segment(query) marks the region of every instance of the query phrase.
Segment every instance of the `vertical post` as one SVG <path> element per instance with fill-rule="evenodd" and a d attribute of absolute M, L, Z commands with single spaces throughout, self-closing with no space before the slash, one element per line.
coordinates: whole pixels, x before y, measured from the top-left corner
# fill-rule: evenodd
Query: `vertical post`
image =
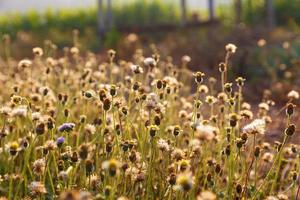
<path fill-rule="evenodd" d="M 235 4 L 236 18 L 236 22 L 238 25 L 241 21 L 242 9 L 242 5 L 241 0 L 235 0 Z"/>
<path fill-rule="evenodd" d="M 273 0 L 266 0 L 266 6 L 267 18 L 267 22 L 268 28 L 272 29 L 274 27 L 275 23 L 275 14 L 273 4 Z"/>
<path fill-rule="evenodd" d="M 180 0 L 181 2 L 181 24 L 183 27 L 186 23 L 187 15 L 186 3 L 186 0 Z"/>
<path fill-rule="evenodd" d="M 103 0 L 98 0 L 98 11 L 97 15 L 98 27 L 98 33 L 102 36 L 104 35 L 105 31 L 104 17 L 103 12 L 104 14 L 103 4 Z"/>
<path fill-rule="evenodd" d="M 252 0 L 248 0 L 247 8 L 248 6 L 247 10 L 248 8 L 249 18 L 252 24 L 254 18 L 253 17 L 253 11 Z"/>
<path fill-rule="evenodd" d="M 111 30 L 113 26 L 113 21 L 112 6 L 112 0 L 107 0 L 107 25 L 109 30 Z"/>
<path fill-rule="evenodd" d="M 214 0 L 208 0 L 208 4 L 209 14 L 209 20 L 214 20 L 215 19 L 214 6 Z"/>

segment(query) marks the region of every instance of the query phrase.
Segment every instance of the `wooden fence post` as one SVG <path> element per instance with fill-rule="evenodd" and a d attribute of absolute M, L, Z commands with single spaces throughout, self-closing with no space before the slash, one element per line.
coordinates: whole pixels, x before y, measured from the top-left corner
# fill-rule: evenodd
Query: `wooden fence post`
<path fill-rule="evenodd" d="M 186 23 L 187 17 L 187 15 L 186 0 L 180 0 L 181 3 L 180 7 L 181 5 L 181 24 L 183 27 Z"/>
<path fill-rule="evenodd" d="M 106 30 L 105 31 L 104 17 L 103 12 L 104 14 L 103 4 L 103 0 L 98 0 L 98 11 L 97 15 L 98 27 L 98 31 L 101 36 L 103 36 Z"/>
<path fill-rule="evenodd" d="M 242 5 L 241 0 L 235 0 L 235 6 L 236 18 L 236 22 L 238 25 L 241 21 L 242 9 Z"/>
<path fill-rule="evenodd" d="M 208 4 L 209 14 L 209 20 L 214 20 L 215 19 L 214 4 L 214 0 L 208 0 Z"/>
<path fill-rule="evenodd" d="M 272 29 L 274 27 L 275 23 L 275 14 L 273 4 L 273 0 L 266 0 L 266 6 L 267 20 L 267 24 L 270 29 Z"/>
<path fill-rule="evenodd" d="M 111 30 L 113 26 L 113 21 L 112 6 L 112 0 L 107 0 L 107 25 L 109 30 Z"/>

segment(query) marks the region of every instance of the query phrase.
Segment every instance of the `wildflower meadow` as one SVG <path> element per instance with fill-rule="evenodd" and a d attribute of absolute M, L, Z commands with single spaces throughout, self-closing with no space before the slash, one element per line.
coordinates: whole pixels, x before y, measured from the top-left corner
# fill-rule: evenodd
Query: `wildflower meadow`
<path fill-rule="evenodd" d="M 240 49 L 235 44 L 227 44 L 224 48 L 224 59 L 219 65 L 214 77 L 210 77 L 201 71 L 191 71 L 189 67 L 192 58 L 184 54 L 180 63 L 174 64 L 172 57 L 162 57 L 160 50 L 153 45 L 151 54 L 145 55 L 142 49 L 137 48 L 130 59 L 124 61 L 115 50 L 108 50 L 105 58 L 88 51 L 81 52 L 79 44 L 75 42 L 72 48 L 65 47 L 62 54 L 58 54 L 55 44 L 48 42 L 43 48 L 37 47 L 32 50 L 33 58 L 17 60 L 6 54 L 5 65 L 0 74 L 0 193 L 1 199 L 31 199 L 46 200 L 50 199 L 71 200 L 108 199 L 110 200 L 155 199 L 179 200 L 183 199 L 210 200 L 224 199 L 229 200 L 250 199 L 281 200 L 298 199 L 300 188 L 298 180 L 300 166 L 299 147 L 293 139 L 297 131 L 295 114 L 297 109 L 294 103 L 299 99 L 299 93 L 293 90 L 286 94 L 284 107 L 278 108 L 268 92 L 264 93 L 258 105 L 248 102 L 244 94 L 244 88 L 248 81 L 241 77 L 232 78 L 229 74 L 232 66 L 231 60 Z M 281 119 L 283 126 L 278 127 L 280 141 L 268 140 L 269 126 L 276 117 Z"/>

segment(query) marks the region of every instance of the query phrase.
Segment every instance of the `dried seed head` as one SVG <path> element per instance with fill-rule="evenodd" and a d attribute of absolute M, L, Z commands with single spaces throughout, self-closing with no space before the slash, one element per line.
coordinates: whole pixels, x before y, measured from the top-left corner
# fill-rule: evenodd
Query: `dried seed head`
<path fill-rule="evenodd" d="M 175 185 L 176 183 L 176 176 L 173 172 L 168 178 L 168 181 L 170 185 Z"/>
<path fill-rule="evenodd" d="M 50 116 L 47 120 L 47 126 L 48 130 L 52 130 L 54 128 L 55 124 L 54 123 L 54 119 L 51 117 Z"/>
<path fill-rule="evenodd" d="M 19 144 L 16 142 L 12 142 L 9 146 L 9 151 L 10 155 L 15 156 L 19 150 Z"/>
<path fill-rule="evenodd" d="M 34 55 L 38 57 L 41 57 L 43 55 L 43 51 L 42 48 L 38 47 L 34 47 L 36 48 L 32 48 L 34 49 L 32 50 Z"/>
<path fill-rule="evenodd" d="M 225 149 L 225 153 L 228 157 L 230 155 L 231 151 L 231 146 L 229 145 L 227 145 Z"/>
<path fill-rule="evenodd" d="M 239 117 L 236 113 L 232 113 L 229 115 L 230 125 L 231 127 L 235 127 L 236 126 L 239 119 Z"/>
<path fill-rule="evenodd" d="M 202 103 L 200 100 L 195 100 L 194 103 L 195 108 L 199 109 L 201 107 Z"/>
<path fill-rule="evenodd" d="M 223 62 L 219 64 L 219 70 L 220 72 L 224 72 L 227 71 L 227 67 L 225 63 L 223 63 Z"/>
<path fill-rule="evenodd" d="M 221 165 L 220 164 L 216 164 L 215 169 L 215 171 L 218 175 L 221 171 Z"/>
<path fill-rule="evenodd" d="M 238 149 L 241 149 L 245 143 L 245 141 L 241 138 L 237 138 L 236 141 L 236 145 Z"/>
<path fill-rule="evenodd" d="M 41 122 L 41 123 L 38 124 L 35 129 L 36 134 L 41 135 L 45 133 L 46 129 L 46 128 L 45 124 Z"/>
<path fill-rule="evenodd" d="M 111 85 L 110 88 L 110 94 L 113 98 L 114 97 L 117 95 L 117 86 L 115 85 Z"/>
<path fill-rule="evenodd" d="M 291 116 L 294 112 L 294 108 L 297 106 L 292 103 L 289 103 L 287 106 L 286 110 L 286 114 L 289 116 Z"/>
<path fill-rule="evenodd" d="M 254 151 L 254 155 L 257 159 L 259 157 L 260 153 L 260 147 L 258 146 L 256 146 Z"/>
<path fill-rule="evenodd" d="M 89 155 L 91 150 L 89 144 L 82 144 L 79 148 L 78 155 L 79 153 L 79 157 L 81 160 L 85 160 L 87 159 Z"/>
<path fill-rule="evenodd" d="M 111 100 L 107 98 L 105 98 L 103 102 L 103 108 L 105 111 L 109 111 L 111 107 Z"/>
<path fill-rule="evenodd" d="M 75 151 L 72 152 L 71 161 L 75 163 L 78 161 L 78 153 Z"/>
<path fill-rule="evenodd" d="M 105 148 L 107 154 L 108 152 L 108 154 L 112 152 L 113 148 L 113 144 L 111 142 L 107 142 Z"/>
<path fill-rule="evenodd" d="M 69 109 L 65 108 L 64 111 L 64 115 L 67 119 L 69 117 L 70 113 Z"/>
<path fill-rule="evenodd" d="M 36 175 L 40 176 L 38 175 L 43 175 L 44 173 L 46 164 L 44 159 L 40 159 L 36 160 L 33 164 L 33 171 Z"/>
<path fill-rule="evenodd" d="M 149 128 L 149 133 L 151 137 L 155 137 L 157 132 L 159 129 L 159 127 L 155 125 L 151 125 Z"/>
<path fill-rule="evenodd" d="M 237 184 L 236 187 L 236 192 L 239 194 L 241 194 L 243 190 L 243 188 L 241 184 Z"/>
<path fill-rule="evenodd" d="M 298 176 L 297 172 L 295 171 L 294 170 L 291 174 L 292 176 L 292 180 L 295 181 L 297 180 Z"/>
<path fill-rule="evenodd" d="M 286 128 L 285 133 L 286 135 L 291 136 L 295 133 L 296 127 L 294 124 L 291 124 Z"/>
<path fill-rule="evenodd" d="M 241 136 L 241 138 L 244 140 L 245 144 L 248 139 L 248 135 L 245 133 L 244 132 Z"/>
<path fill-rule="evenodd" d="M 94 97 L 95 96 L 95 92 L 92 90 L 86 90 L 88 91 L 83 91 L 83 95 L 85 99 L 90 99 Z"/>
<path fill-rule="evenodd" d="M 94 164 L 93 160 L 89 159 L 88 158 L 85 162 L 85 165 L 87 174 L 91 174 L 94 170 Z"/>
<path fill-rule="evenodd" d="M 156 88 L 160 90 L 161 89 L 164 87 L 164 84 L 162 80 L 157 80 L 156 83 Z"/>
<path fill-rule="evenodd" d="M 101 89 L 100 91 L 99 89 L 98 96 L 99 94 L 99 98 L 103 103 L 104 99 L 108 98 L 107 97 L 106 90 L 105 89 Z"/>
<path fill-rule="evenodd" d="M 181 127 L 178 125 L 177 125 L 173 127 L 173 134 L 175 137 L 179 135 L 182 131 Z"/>
<path fill-rule="evenodd" d="M 243 77 L 238 77 L 236 80 L 237 85 L 240 87 L 242 87 L 243 86 L 246 79 L 242 78 Z"/>
<path fill-rule="evenodd" d="M 15 104 L 20 104 L 22 100 L 22 97 L 21 96 L 13 95 L 11 98 L 11 102 Z"/>
<path fill-rule="evenodd" d="M 115 57 L 116 55 L 116 51 L 112 49 L 111 49 L 109 50 L 108 51 L 108 56 L 111 62 Z"/>
<path fill-rule="evenodd" d="M 155 115 L 154 118 L 154 122 L 156 126 L 159 126 L 161 122 L 161 118 L 160 115 Z"/>
<path fill-rule="evenodd" d="M 86 120 L 87 116 L 85 115 L 80 115 L 79 120 L 81 124 L 82 122 L 82 124 L 86 122 Z"/>
<path fill-rule="evenodd" d="M 232 83 L 225 83 L 224 86 L 225 92 L 230 93 L 232 92 Z"/>
<path fill-rule="evenodd" d="M 195 81 L 197 84 L 201 84 L 203 82 L 203 78 L 205 75 L 205 74 L 201 72 L 197 72 L 192 75 L 195 77 Z"/>

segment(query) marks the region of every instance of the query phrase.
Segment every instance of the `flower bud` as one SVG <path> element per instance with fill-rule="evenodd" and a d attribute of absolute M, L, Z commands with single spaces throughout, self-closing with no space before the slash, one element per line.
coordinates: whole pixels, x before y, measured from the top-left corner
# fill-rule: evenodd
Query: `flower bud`
<path fill-rule="evenodd" d="M 295 130 L 296 128 L 294 124 L 291 124 L 286 128 L 285 133 L 286 135 L 291 136 L 295 133 Z"/>

